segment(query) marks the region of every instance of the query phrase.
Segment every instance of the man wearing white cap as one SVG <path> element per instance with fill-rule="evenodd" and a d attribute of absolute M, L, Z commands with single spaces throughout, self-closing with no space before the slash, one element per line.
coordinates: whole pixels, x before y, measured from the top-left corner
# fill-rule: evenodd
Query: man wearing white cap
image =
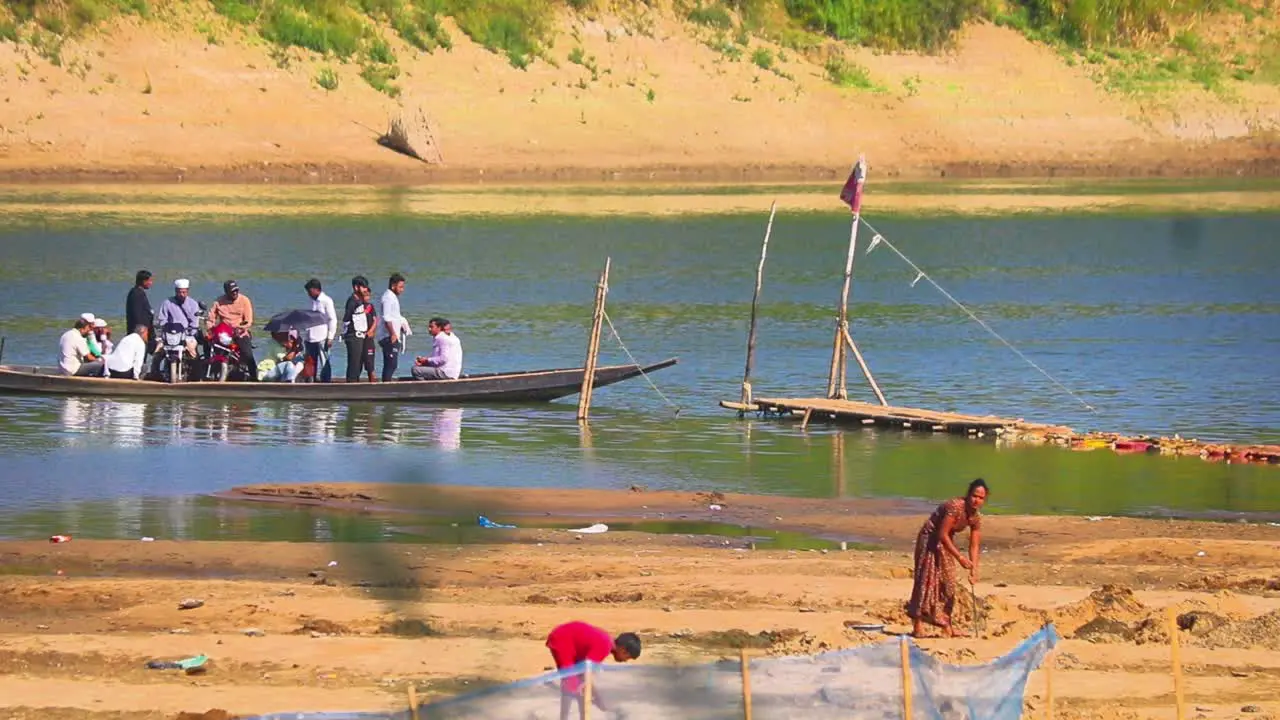
<path fill-rule="evenodd" d="M 114 345 L 111 339 L 111 331 L 107 322 L 102 318 L 95 318 L 93 335 L 101 352 L 101 356 L 105 358 L 113 352 Z"/>
<path fill-rule="evenodd" d="M 199 304 L 189 296 L 189 281 L 185 279 L 179 279 L 174 282 L 175 293 L 173 297 L 166 298 L 160 307 L 156 319 L 157 325 L 162 329 L 171 324 L 182 325 L 186 334 L 186 345 L 188 353 L 192 358 L 196 358 L 196 338 L 199 333 Z"/>
<path fill-rule="evenodd" d="M 90 329 L 89 333 L 83 337 L 91 354 L 99 358 L 103 357 L 105 353 L 102 350 L 97 341 L 96 330 L 96 324 L 99 320 L 93 313 L 81 313 L 80 319 L 86 323 Z"/>

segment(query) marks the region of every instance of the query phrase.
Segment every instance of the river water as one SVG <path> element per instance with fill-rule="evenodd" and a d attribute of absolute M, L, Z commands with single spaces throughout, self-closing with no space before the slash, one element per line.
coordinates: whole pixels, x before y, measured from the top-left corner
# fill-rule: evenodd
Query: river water
<path fill-rule="evenodd" d="M 428 351 L 427 318 L 447 315 L 464 344 L 467 372 L 577 366 L 583 361 L 594 283 L 606 257 L 613 258 L 608 310 L 621 342 L 606 329 L 601 362 L 681 360 L 668 370 L 597 392 L 589 437 L 574 422 L 575 399 L 530 408 L 168 401 L 148 402 L 0 396 L 0 536 L 90 528 L 106 537 L 144 531 L 137 523 L 110 530 L 125 506 L 178 515 L 213 511 L 195 496 L 250 482 L 389 481 L 571 487 L 714 489 L 817 496 L 856 495 L 933 499 L 947 497 L 979 474 L 992 483 L 992 511 L 1280 518 L 1280 475 L 1277 468 L 1042 448 L 998 448 L 992 442 L 780 423 L 736 416 L 715 404 L 738 396 L 750 300 L 769 197 L 760 196 L 761 212 L 689 217 L 445 216 L 399 212 L 327 213 L 324 206 L 280 216 L 220 214 L 216 205 L 174 218 L 118 210 L 108 213 L 10 212 L 0 234 L 0 326 L 6 363 L 53 364 L 58 336 L 81 311 L 108 317 L 121 336 L 125 296 L 135 271 L 144 266 L 156 274 L 155 307 L 178 276 L 192 279 L 192 295 L 211 304 L 224 279 L 234 278 L 253 301 L 261 322 L 274 312 L 307 305 L 302 283 L 318 276 L 341 307 L 352 274 L 366 274 L 379 293 L 393 270 L 410 278 L 401 304 L 416 330 L 409 353 Z M 976 315 L 1079 397 L 1063 392 L 957 308 L 886 247 L 864 253 L 871 234 L 864 229 L 851 296 L 852 333 L 893 404 L 1010 416 L 1093 429 L 1280 443 L 1280 212 L 1219 215 L 1023 213 L 1001 217 L 898 215 L 869 218 L 884 236 Z M 755 390 L 761 396 L 817 396 L 823 392 L 849 228 L 847 215 L 781 210 L 775 223 L 765 277 Z M 849 394 L 871 399 L 854 373 Z"/>

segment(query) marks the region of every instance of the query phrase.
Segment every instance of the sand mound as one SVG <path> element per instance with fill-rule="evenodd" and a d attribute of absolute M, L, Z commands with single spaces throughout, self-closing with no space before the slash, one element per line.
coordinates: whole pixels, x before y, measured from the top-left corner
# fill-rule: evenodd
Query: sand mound
<path fill-rule="evenodd" d="M 1103 635 L 1116 635 L 1119 639 L 1128 640 L 1133 639 L 1133 625 L 1146 617 L 1150 612 L 1135 596 L 1132 590 L 1123 586 L 1107 584 L 1091 593 L 1087 598 L 1060 608 L 1051 614 L 1056 625 L 1063 630 L 1066 637 L 1080 637 L 1079 633 L 1084 630 L 1092 642 L 1103 641 Z M 1125 632 L 1118 630 L 1123 625 Z"/>
<path fill-rule="evenodd" d="M 178 714 L 175 720 L 236 720 L 237 716 L 233 716 L 226 711 L 221 709 L 212 709 L 203 713 L 183 712 Z"/>
<path fill-rule="evenodd" d="M 1127 623 L 1100 616 L 1073 630 L 1074 638 L 1094 643 L 1108 643 L 1133 641 L 1135 637 L 1135 630 Z"/>
<path fill-rule="evenodd" d="M 1199 644 L 1208 647 L 1248 648 L 1255 647 L 1271 650 L 1280 650 L 1280 609 L 1270 613 L 1242 621 L 1226 623 L 1208 632 L 1199 640 Z"/>
<path fill-rule="evenodd" d="M 1241 578 L 1233 577 L 1223 574 L 1204 576 L 1193 582 L 1185 582 L 1180 585 L 1185 589 L 1219 591 L 1231 590 L 1249 593 L 1261 593 L 1271 591 L 1280 591 L 1280 576 L 1270 577 L 1264 577 L 1254 576 Z"/>

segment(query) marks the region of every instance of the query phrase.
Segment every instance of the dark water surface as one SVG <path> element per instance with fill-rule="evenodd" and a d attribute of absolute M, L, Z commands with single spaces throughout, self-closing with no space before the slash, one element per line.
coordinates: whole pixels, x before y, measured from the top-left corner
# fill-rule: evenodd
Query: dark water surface
<path fill-rule="evenodd" d="M 158 306 L 176 276 L 191 278 L 193 296 L 210 303 L 227 277 L 238 280 L 260 317 L 307 303 L 301 284 L 314 274 L 341 306 L 352 274 L 368 274 L 379 292 L 392 270 L 410 277 L 402 305 L 416 330 L 409 353 L 428 351 L 427 317 L 446 314 L 458 329 L 469 372 L 573 366 L 582 363 L 595 276 L 608 255 L 614 264 L 608 312 L 628 350 L 641 362 L 679 355 L 680 365 L 652 376 L 666 401 L 640 379 L 597 393 L 589 438 L 575 424 L 573 399 L 541 407 L 440 407 L 172 401 L 140 402 L 0 396 L 0 492 L 11 535 L 73 530 L 67 523 L 109 525 L 111 502 L 148 497 L 149 506 L 196 518 L 188 497 L 250 482 L 361 480 L 570 487 L 696 488 L 821 496 L 859 495 L 942 499 L 975 474 L 992 481 L 994 511 L 1280 517 L 1280 473 L 1276 468 L 1035 448 L 997 448 L 991 442 L 798 426 L 735 418 L 715 402 L 737 397 L 754 272 L 765 216 L 761 217 L 441 219 L 401 216 L 288 218 L 212 223 L 19 222 L 0 228 L 0 334 L 7 336 L 4 362 L 54 364 L 57 337 L 81 311 L 111 318 L 120 338 L 124 296 L 140 266 L 157 274 L 152 304 Z M 940 409 L 990 413 L 1098 429 L 1280 443 L 1280 213 L 1230 217 L 1021 216 L 1006 218 L 871 218 L 888 239 L 1021 350 L 1098 409 L 1091 414 L 982 330 L 883 248 L 857 258 L 852 306 L 853 332 L 891 403 Z M 756 388 L 757 395 L 814 396 L 823 393 L 848 229 L 844 216 L 778 214 L 766 270 Z M 606 327 L 602 363 L 629 360 Z M 853 376 L 850 394 L 869 397 Z"/>

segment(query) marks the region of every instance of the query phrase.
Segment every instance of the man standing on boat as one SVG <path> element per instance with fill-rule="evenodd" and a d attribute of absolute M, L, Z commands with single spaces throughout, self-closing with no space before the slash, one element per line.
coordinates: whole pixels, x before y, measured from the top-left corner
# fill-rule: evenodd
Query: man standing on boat
<path fill-rule="evenodd" d="M 320 382 L 331 382 L 331 368 L 330 355 L 337 328 L 337 319 L 335 307 L 332 298 L 322 291 L 322 284 L 318 279 L 312 278 L 304 286 L 312 301 L 311 310 L 318 312 L 325 316 L 327 323 L 309 328 L 305 348 L 306 357 L 312 359 L 315 365 L 315 373 Z"/>
<path fill-rule="evenodd" d="M 379 329 L 379 344 L 382 348 L 383 366 L 381 378 L 384 383 L 390 381 L 394 378 L 398 365 L 399 356 L 403 351 L 406 336 L 412 334 L 408 322 L 401 314 L 399 297 L 405 289 L 406 278 L 398 272 L 389 277 L 388 289 L 381 295 L 381 325 Z"/>
<path fill-rule="evenodd" d="M 417 357 L 411 372 L 413 378 L 419 380 L 457 379 L 461 374 L 463 355 L 460 339 L 445 329 L 452 326 L 447 319 L 436 317 L 429 320 L 428 331 L 433 337 L 433 354 L 428 357 Z"/>
<path fill-rule="evenodd" d="M 155 316 L 147 292 L 154 283 L 151 271 L 144 269 L 137 272 L 135 278 L 135 285 L 129 292 L 126 299 L 125 328 L 130 331 L 140 325 L 150 328 L 154 327 Z"/>
<path fill-rule="evenodd" d="M 372 382 L 374 370 L 374 346 L 370 334 L 376 331 L 377 315 L 371 303 L 367 302 L 366 297 L 369 292 L 368 280 L 363 276 L 357 276 L 352 279 L 352 294 L 347 300 L 344 311 L 343 322 L 343 335 L 347 353 L 346 382 L 359 382 L 361 369 L 366 370 Z"/>
<path fill-rule="evenodd" d="M 224 321 L 234 329 L 236 346 L 239 350 L 243 364 L 248 371 L 247 376 L 250 381 L 258 381 L 257 364 L 253 354 L 251 331 L 254 316 L 252 303 L 248 297 L 243 294 L 234 280 L 228 280 L 223 285 L 224 295 L 218 298 L 210 311 L 207 324 L 211 330 Z"/>
<path fill-rule="evenodd" d="M 75 322 L 74 327 L 63 334 L 59 341 L 59 367 L 64 375 L 86 377 L 99 377 L 103 375 L 104 365 L 102 360 L 90 352 L 87 340 L 93 329 L 92 322 L 81 317 Z"/>

